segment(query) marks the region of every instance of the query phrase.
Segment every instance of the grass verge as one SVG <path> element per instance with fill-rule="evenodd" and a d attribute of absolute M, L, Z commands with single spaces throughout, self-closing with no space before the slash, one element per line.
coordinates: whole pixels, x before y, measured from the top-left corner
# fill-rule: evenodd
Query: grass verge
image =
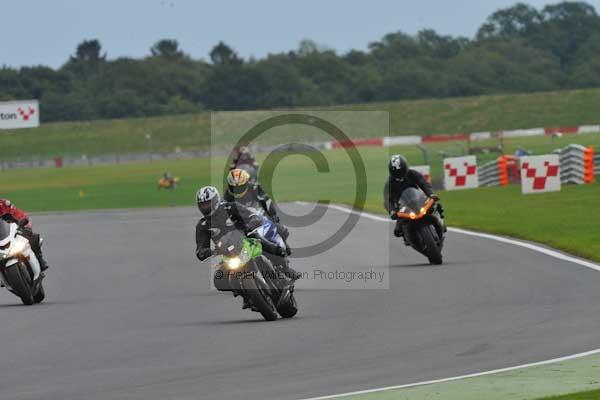
<path fill-rule="evenodd" d="M 318 109 L 325 110 L 371 110 L 386 111 L 390 113 L 390 131 L 392 135 L 416 134 L 420 135 L 503 130 L 549 126 L 567 126 L 599 123 L 597 106 L 600 102 L 600 89 L 581 90 L 458 98 L 420 100 L 338 106 Z M 5 131 L 0 134 L 0 145 L 3 159 L 34 156 L 49 157 L 64 155 L 92 155 L 112 153 L 147 152 L 150 148 L 156 152 L 172 152 L 177 147 L 186 150 L 196 150 L 208 148 L 210 137 L 210 112 L 188 115 L 120 120 L 109 120 L 43 124 L 40 128 L 34 129 Z M 354 135 L 359 137 L 380 136 L 380 132 L 364 130 Z M 145 138 L 149 133 L 151 142 Z"/>
<path fill-rule="evenodd" d="M 596 391 L 591 391 L 572 394 L 568 395 L 549 397 L 545 398 L 541 400 L 596 400 L 600 399 L 600 390 L 594 390 Z"/>
<path fill-rule="evenodd" d="M 596 379 L 600 363 L 600 356 L 596 354 L 559 362 L 534 366 L 497 373 L 413 387 L 386 390 L 359 395 L 339 396 L 339 400 L 492 400 L 597 400 L 600 388 L 600 380 Z M 563 397 L 546 397 L 558 395 Z"/>

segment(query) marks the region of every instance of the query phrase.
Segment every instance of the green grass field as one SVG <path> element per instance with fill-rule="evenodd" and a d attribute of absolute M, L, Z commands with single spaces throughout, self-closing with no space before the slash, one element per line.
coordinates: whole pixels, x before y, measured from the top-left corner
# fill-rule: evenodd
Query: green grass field
<path fill-rule="evenodd" d="M 548 397 L 541 400 L 596 400 L 600 399 L 600 390 L 595 390 L 597 391 L 592 391 L 573 394 L 561 396 Z"/>
<path fill-rule="evenodd" d="M 218 164 L 220 168 L 212 168 L 209 159 L 157 163 L 54 169 L 16 170 L 1 172 L 2 190 L 0 197 L 7 197 L 23 208 L 33 211 L 58 211 L 106 208 L 157 207 L 194 204 L 194 194 L 198 187 L 211 183 L 221 182 L 218 174 L 222 172 L 223 159 L 213 159 L 213 166 Z M 600 260 L 600 213 L 594 211 L 600 197 L 600 185 L 595 184 L 586 186 L 564 186 L 561 193 L 521 196 L 519 186 L 501 187 L 442 193 L 443 202 L 447 210 L 447 218 L 450 225 L 497 233 L 541 242 L 591 259 Z M 337 203 L 352 204 L 356 188 L 352 164 L 345 151 L 324 152 L 330 167 L 329 173 L 318 173 L 310 160 L 298 154 L 284 159 L 274 173 L 272 186 L 268 189 L 279 202 L 299 200 L 314 201 L 325 199 Z M 382 190 L 386 177 L 386 164 L 389 151 L 403 151 L 413 161 L 420 156 L 417 149 L 396 148 L 392 149 L 366 148 L 360 151 L 367 172 L 366 195 L 365 210 L 377 213 L 382 212 Z M 166 169 L 181 177 L 182 186 L 174 191 L 157 190 L 156 181 Z"/>
<path fill-rule="evenodd" d="M 330 107 L 323 110 L 379 110 L 390 112 L 390 131 L 392 135 L 458 133 L 464 132 L 491 131 L 548 126 L 563 126 L 600 123 L 597 106 L 600 102 L 600 89 L 591 89 L 516 95 L 507 95 L 394 102 Z M 210 113 L 190 115 L 123 120 L 44 124 L 38 129 L 0 132 L 1 159 L 38 156 L 49 157 L 64 155 L 93 155 L 111 153 L 146 152 L 150 149 L 157 152 L 173 152 L 177 146 L 184 150 L 206 149 L 210 140 Z M 359 137 L 380 136 L 379 131 L 361 130 L 350 136 Z M 151 134 L 151 143 L 146 138 L 147 134 Z"/>

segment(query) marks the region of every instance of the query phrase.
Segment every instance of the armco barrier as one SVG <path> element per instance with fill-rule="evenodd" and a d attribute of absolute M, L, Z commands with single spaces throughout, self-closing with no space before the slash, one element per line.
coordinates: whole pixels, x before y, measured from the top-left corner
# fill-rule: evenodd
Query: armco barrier
<path fill-rule="evenodd" d="M 479 179 L 479 186 L 484 187 L 495 186 L 499 186 L 501 183 L 499 164 L 499 160 L 495 160 L 487 163 L 479 167 L 478 173 Z"/>
<path fill-rule="evenodd" d="M 600 125 L 585 125 L 573 127 L 555 127 L 524 129 L 495 132 L 480 132 L 457 134 L 421 136 L 414 135 L 410 136 L 396 136 L 362 139 L 340 142 L 334 141 L 315 143 L 305 143 L 319 149 L 334 149 L 355 146 L 359 147 L 363 146 L 386 147 L 406 145 L 416 145 L 424 143 L 433 143 L 470 140 L 471 141 L 485 140 L 502 137 L 507 138 L 567 134 L 583 134 L 600 133 Z M 203 158 L 212 155 L 227 155 L 229 151 L 220 149 L 216 151 L 190 151 L 167 153 L 142 153 L 120 154 L 107 154 L 87 157 L 83 156 L 64 156 L 64 166 L 110 164 L 131 163 L 158 160 L 166 160 L 192 158 Z M 0 169 L 50 167 L 54 166 L 54 159 L 29 158 L 29 159 L 0 160 Z M 600 154 L 593 154 L 595 176 L 600 174 Z M 258 152 L 268 152 L 281 146 L 273 146 L 258 149 Z M 591 179 L 588 174 L 587 180 Z"/>
<path fill-rule="evenodd" d="M 86 155 L 61 157 L 63 167 L 80 166 L 111 165 L 115 165 L 133 163 L 141 163 L 173 160 L 196 159 L 208 158 L 212 156 L 226 156 L 230 154 L 231 149 L 226 149 L 220 148 L 209 151 L 190 151 L 139 153 L 117 153 L 88 156 Z M 20 158 L 8 160 L 0 160 L 0 171 L 4 170 L 13 169 L 46 168 L 56 167 L 56 158 L 41 158 L 31 157 L 29 158 Z M 289 151 L 294 150 L 295 145 L 279 145 L 275 146 L 260 147 L 253 150 L 253 152 L 260 153 L 268 153 L 274 151 Z M 325 144 L 312 142 L 304 144 L 315 149 L 326 149 Z"/>
<path fill-rule="evenodd" d="M 595 169 L 594 154 L 593 148 L 576 144 L 572 144 L 562 149 L 556 149 L 553 153 L 559 155 L 561 176 L 561 183 L 581 184 L 592 183 L 594 180 L 594 173 Z"/>
<path fill-rule="evenodd" d="M 518 157 L 502 155 L 495 160 L 487 163 L 479 167 L 479 182 L 480 186 L 498 186 L 500 185 L 505 186 L 511 183 L 517 183 L 520 181 L 519 162 Z"/>

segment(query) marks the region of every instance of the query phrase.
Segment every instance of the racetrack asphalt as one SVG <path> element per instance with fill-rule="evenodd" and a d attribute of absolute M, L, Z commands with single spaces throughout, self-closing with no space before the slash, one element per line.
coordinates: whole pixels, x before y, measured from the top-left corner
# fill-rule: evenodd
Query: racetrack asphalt
<path fill-rule="evenodd" d="M 363 217 L 342 243 L 325 253 L 292 261 L 295 268 L 307 274 L 296 293 L 300 311 L 296 318 L 268 323 L 258 314 L 241 309 L 240 299 L 210 289 L 210 268 L 195 259 L 194 228 L 198 214 L 193 207 L 126 211 L 122 210 L 33 216 L 35 227 L 46 238 L 45 249 L 51 269 L 45 282 L 47 298 L 41 305 L 27 307 L 4 289 L 0 292 L 0 400 L 50 399 L 298 399 L 436 379 L 539 361 L 600 348 L 600 273 L 520 247 L 456 233 L 448 233 L 442 266 L 427 266 L 426 259 L 391 237 L 391 225 Z M 315 271 L 374 271 L 384 273 L 390 288 L 343 290 L 347 282 L 316 280 Z M 314 244 L 339 228 L 348 215 L 332 208 L 313 227 L 292 229 L 291 246 Z M 305 214 L 311 205 L 287 204 L 290 214 Z"/>

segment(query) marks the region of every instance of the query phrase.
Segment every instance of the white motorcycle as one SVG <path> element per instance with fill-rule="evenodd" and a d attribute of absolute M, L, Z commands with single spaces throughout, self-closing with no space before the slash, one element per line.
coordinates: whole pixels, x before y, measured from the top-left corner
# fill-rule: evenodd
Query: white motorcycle
<path fill-rule="evenodd" d="M 29 241 L 19 231 L 19 226 L 14 223 L 9 223 L 0 219 L 0 279 L 4 287 L 17 296 L 21 298 L 23 304 L 28 305 L 42 302 L 46 296 L 42 284 L 43 275 L 41 272 L 40 264 L 36 256 L 32 250 Z"/>

